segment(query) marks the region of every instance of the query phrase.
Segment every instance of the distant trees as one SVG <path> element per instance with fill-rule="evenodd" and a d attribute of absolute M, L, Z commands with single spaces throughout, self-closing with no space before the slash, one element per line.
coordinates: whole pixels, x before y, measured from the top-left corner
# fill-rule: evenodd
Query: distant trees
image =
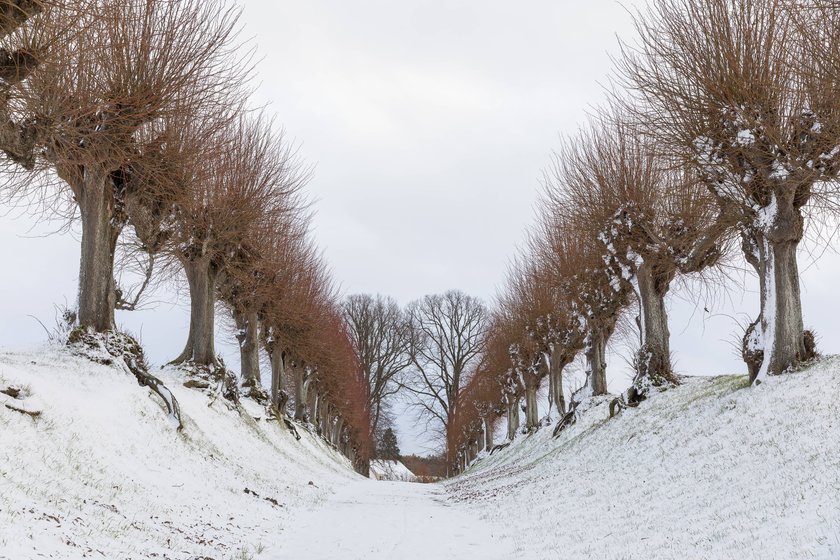
<path fill-rule="evenodd" d="M 396 435 L 390 427 L 384 430 L 377 452 L 377 457 L 380 459 L 392 461 L 398 461 L 400 458 L 400 452 Z"/>
<path fill-rule="evenodd" d="M 378 295 L 357 294 L 347 297 L 343 305 L 344 316 L 350 336 L 369 390 L 366 402 L 371 418 L 371 429 L 378 438 L 384 424 L 390 423 L 390 401 L 398 392 L 402 375 L 412 363 L 410 351 L 412 346 L 410 325 L 405 313 L 394 299 Z"/>
<path fill-rule="evenodd" d="M 410 351 L 413 371 L 404 384 L 412 399 L 412 404 L 426 420 L 427 425 L 440 435 L 445 443 L 451 460 L 454 455 L 454 434 L 451 429 L 454 418 L 458 415 L 459 395 L 483 352 L 488 324 L 488 311 L 481 301 L 460 291 L 451 290 L 443 294 L 426 296 L 409 304 L 407 311 L 410 326 L 412 345 Z"/>

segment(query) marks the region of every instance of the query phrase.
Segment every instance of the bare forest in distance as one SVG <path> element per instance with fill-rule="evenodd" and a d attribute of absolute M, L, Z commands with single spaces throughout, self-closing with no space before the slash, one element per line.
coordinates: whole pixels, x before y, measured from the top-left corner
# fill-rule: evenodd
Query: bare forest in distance
<path fill-rule="evenodd" d="M 2 204 L 81 226 L 78 300 L 63 312 L 54 339 L 98 363 L 124 362 L 139 383 L 155 393 L 169 416 L 183 429 L 179 402 L 165 382 L 153 374 L 137 339 L 116 329 L 115 311 L 138 309 L 151 286 L 181 285 L 189 292 L 190 318 L 181 353 L 170 359 L 188 378 L 184 385 L 235 405 L 247 398 L 292 432 L 307 427 L 343 454 L 362 475 L 383 451 L 383 435 L 390 431 L 388 457 L 395 456 L 392 438 L 399 415 L 410 414 L 437 445 L 433 457 L 402 456 L 409 469 L 424 477 L 451 477 L 517 438 L 547 428 L 559 435 L 595 402 L 608 401 L 611 417 L 681 383 L 671 352 L 666 297 L 677 282 L 698 278 L 711 289 L 731 281 L 727 271 L 745 267 L 758 277 L 760 312 L 739 335 L 745 370 L 753 387 L 819 359 L 817 336 L 803 325 L 798 250 L 804 239 L 834 248 L 840 182 L 840 4 L 767 0 L 653 0 L 633 16 L 639 40 L 621 43 L 606 101 L 575 132 L 563 135 L 544 171 L 534 224 L 510 265 L 499 295 L 490 303 L 455 289 L 421 297 L 404 306 L 388 295 L 343 294 L 311 232 L 313 205 L 306 184 L 317 170 L 301 158 L 274 113 L 251 102 L 256 83 L 255 50 L 242 31 L 240 8 L 225 0 L 1 0 L 0 5 L 0 148 L 3 154 Z M 633 383 L 618 395 L 607 393 L 606 349 L 618 339 L 632 344 Z M 241 359 L 235 372 L 218 357 L 215 337 L 217 321 L 232 325 Z M 563 374 L 581 356 L 586 376 L 578 383 Z"/>

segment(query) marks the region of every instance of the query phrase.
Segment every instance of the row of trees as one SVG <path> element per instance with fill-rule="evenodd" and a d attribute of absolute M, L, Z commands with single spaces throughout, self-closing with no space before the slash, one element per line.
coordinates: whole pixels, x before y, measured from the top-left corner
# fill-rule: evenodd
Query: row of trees
<path fill-rule="evenodd" d="M 296 419 L 311 422 L 365 471 L 371 450 L 368 411 L 363 405 L 366 387 L 333 284 L 308 233 L 308 209 L 301 190 L 310 174 L 271 117 L 247 105 L 253 76 L 252 52 L 239 41 L 239 10 L 220 0 L 8 0 L 0 3 L 0 144 L 8 174 L 1 191 L 15 202 L 38 205 L 45 216 L 81 221 L 81 253 L 75 339 L 106 338 L 115 330 L 115 309 L 136 309 L 146 287 L 170 273 L 186 276 L 191 301 L 189 334 L 183 351 L 174 361 L 194 375 L 193 385 L 201 387 L 219 381 L 226 396 L 236 400 L 240 388 L 215 354 L 214 325 L 217 309 L 223 308 L 237 327 L 244 394 L 282 413 L 291 397 Z M 116 285 L 115 274 L 119 262 L 143 262 L 142 283 L 133 289 Z M 271 391 L 264 391 L 260 373 L 260 349 L 270 357 Z"/>
<path fill-rule="evenodd" d="M 760 314 L 743 335 L 742 352 L 752 384 L 786 371 L 815 356 L 814 336 L 803 328 L 796 249 L 808 229 L 816 234 L 835 206 L 840 149 L 840 11 L 831 3 L 793 3 L 780 0 L 655 0 L 634 18 L 639 41 L 623 45 L 611 100 L 576 135 L 566 138 L 545 175 L 545 191 L 539 203 L 539 218 L 525 250 L 517 257 L 491 321 L 484 358 L 462 394 L 455 446 L 461 468 L 482 449 L 492 449 L 493 421 L 506 413 L 510 439 L 519 427 L 520 403 L 524 400 L 527 430 L 539 428 L 536 392 L 547 377 L 552 410 L 561 418 L 559 428 L 574 420 L 575 409 L 590 398 L 607 394 L 605 347 L 627 316 L 639 335 L 632 386 L 611 404 L 612 411 L 637 404 L 651 392 L 680 384 L 671 362 L 665 296 L 678 277 L 708 274 L 726 263 L 737 263 L 737 246 L 760 280 Z M 562 371 L 579 353 L 585 357 L 586 380 L 567 405 L 562 389 Z"/>

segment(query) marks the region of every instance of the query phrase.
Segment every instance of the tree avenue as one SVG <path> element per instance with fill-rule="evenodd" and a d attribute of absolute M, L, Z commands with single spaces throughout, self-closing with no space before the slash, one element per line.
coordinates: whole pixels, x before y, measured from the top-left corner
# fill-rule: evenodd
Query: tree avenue
<path fill-rule="evenodd" d="M 6 179 L 0 188 L 4 205 L 23 204 L 81 227 L 78 300 L 65 315 L 70 350 L 102 363 L 121 363 L 157 395 L 182 430 L 178 403 L 163 382 L 150 373 L 139 342 L 116 328 L 114 311 L 138 309 L 149 286 L 176 284 L 189 294 L 190 320 L 181 351 L 172 362 L 189 386 L 233 407 L 258 406 L 289 430 L 309 429 L 345 455 L 365 475 L 372 456 L 396 461 L 399 411 L 412 411 L 454 475 L 479 457 L 550 425 L 558 434 L 590 408 L 607 402 L 611 417 L 683 382 L 672 355 L 668 297 L 684 279 L 726 279 L 726 270 L 747 264 L 759 280 L 760 315 L 738 334 L 750 383 L 756 385 L 818 357 L 813 334 L 804 328 L 797 249 L 809 233 L 821 243 L 820 230 L 836 217 L 840 156 L 840 9 L 833 3 L 774 0 L 654 0 L 634 17 L 638 40 L 622 44 L 609 97 L 576 131 L 565 134 L 545 169 L 534 220 L 492 303 L 454 289 L 422 297 L 404 306 L 386 295 L 342 295 L 312 235 L 307 183 L 314 174 L 273 115 L 253 104 L 254 56 L 239 36 L 240 9 L 224 0 L 0 0 L 0 146 Z M 607 355 L 626 343 L 633 375 L 628 387 L 616 387 Z M 241 370 L 232 372 L 217 353 L 218 321 L 237 344 Z M 126 275 L 141 278 L 136 287 L 118 285 Z"/>

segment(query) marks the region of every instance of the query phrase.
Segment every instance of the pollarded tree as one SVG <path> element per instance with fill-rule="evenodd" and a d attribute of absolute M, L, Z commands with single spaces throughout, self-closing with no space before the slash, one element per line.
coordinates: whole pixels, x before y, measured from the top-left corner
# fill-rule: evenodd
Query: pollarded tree
<path fill-rule="evenodd" d="M 324 264 L 315 247 L 306 237 L 296 238 L 292 241 L 272 236 L 267 239 L 273 241 L 271 249 L 266 255 L 272 271 L 272 290 L 263 314 L 261 340 L 269 357 L 271 368 L 271 404 L 282 414 L 289 397 L 290 382 L 287 372 L 291 365 L 293 348 L 302 342 L 303 327 L 313 287 L 321 284 L 326 276 Z"/>
<path fill-rule="evenodd" d="M 408 377 L 404 385 L 414 398 L 413 405 L 440 436 L 444 442 L 450 442 L 449 427 L 458 407 L 458 395 L 468 380 L 468 376 L 477 364 L 483 350 L 488 322 L 488 312 L 481 301 L 462 292 L 453 290 L 437 295 L 427 295 L 423 299 L 412 302 L 407 309 L 411 330 L 412 347 L 410 351 L 413 368 L 412 375 Z M 450 464 L 454 458 L 455 449 L 448 449 Z"/>
<path fill-rule="evenodd" d="M 20 102 L 41 128 L 37 136 L 40 155 L 69 188 L 82 225 L 82 249 L 80 270 L 78 324 L 102 332 L 113 328 L 117 294 L 114 278 L 114 256 L 117 240 L 128 219 L 128 198 L 156 188 L 156 184 L 131 180 L 133 162 L 141 158 L 145 149 L 158 150 L 158 143 L 149 141 L 149 134 L 159 129 L 161 121 L 185 109 L 185 105 L 199 106 L 216 98 L 223 83 L 207 79 L 211 75 L 226 74 L 233 78 L 242 74 L 230 67 L 237 13 L 215 0 L 92 0 L 74 24 L 83 30 L 61 45 L 59 71 L 33 73 Z"/>
<path fill-rule="evenodd" d="M 332 433 L 332 441 L 351 461 L 357 471 L 368 476 L 369 461 L 374 451 L 369 412 L 366 399 L 368 385 L 357 358 L 349 332 L 336 299 L 332 299 L 315 321 L 307 347 L 299 352 L 307 363 L 314 377 L 307 406 L 307 419 L 324 433 L 330 424 L 319 425 L 319 420 L 323 418 L 322 410 L 330 410 L 335 418 Z"/>
<path fill-rule="evenodd" d="M 491 314 L 488 326 L 484 351 L 481 361 L 476 369 L 475 375 L 490 376 L 498 387 L 499 402 L 507 421 L 507 440 L 513 440 L 518 432 L 520 425 L 520 403 L 525 391 L 521 378 L 517 373 L 512 362 L 511 347 L 521 334 L 511 327 L 511 323 L 505 315 L 497 310 Z"/>
<path fill-rule="evenodd" d="M 820 68 L 820 58 L 838 50 L 836 46 L 825 49 L 822 42 L 808 48 L 790 10 L 793 4 L 782 0 L 655 0 L 649 11 L 635 17 L 640 38 L 637 46 L 625 46 L 621 70 L 627 83 L 637 95 L 639 109 L 658 150 L 682 159 L 700 175 L 703 188 L 738 215 L 744 255 L 760 276 L 761 314 L 745 336 L 745 356 L 751 359 L 750 378 L 758 384 L 769 374 L 778 374 L 814 354 L 804 333 L 796 252 L 805 230 L 809 204 L 826 181 L 834 181 L 840 168 L 840 109 L 836 76 L 802 69 Z"/>
<path fill-rule="evenodd" d="M 530 377 L 539 383 L 547 376 L 549 380 L 549 408 L 555 408 L 561 417 L 566 413 L 566 406 L 562 378 L 563 369 L 572 362 L 583 346 L 584 332 L 581 328 L 579 319 L 573 312 L 572 300 L 564 285 L 564 277 L 545 273 L 538 252 L 532 251 L 517 258 L 509 271 L 504 293 L 500 300 L 499 305 L 507 315 L 518 322 L 520 331 L 511 335 L 527 347 L 533 346 L 534 361 Z M 528 421 L 530 427 L 537 427 L 535 412 Z M 536 386 L 531 398 L 536 403 Z M 571 267 L 567 272 L 572 273 Z"/>
<path fill-rule="evenodd" d="M 572 226 L 598 238 L 606 273 L 615 278 L 616 284 L 630 281 L 639 303 L 638 323 L 641 347 L 635 359 L 637 373 L 633 385 L 633 400 L 640 398 L 653 386 L 665 386 L 679 383 L 671 364 L 669 334 L 665 297 L 677 274 L 696 273 L 718 262 L 726 245 L 725 235 L 734 225 L 733 214 L 702 189 L 698 189 L 688 173 L 660 157 L 619 111 L 604 114 L 568 142 L 556 157 L 551 181 L 548 185 L 548 212 L 563 214 Z"/>
<path fill-rule="evenodd" d="M 248 233 L 250 238 L 245 244 L 253 249 L 247 253 L 240 253 L 241 258 L 231 263 L 219 280 L 219 298 L 229 310 L 234 323 L 240 354 L 240 380 L 244 395 L 249 396 L 260 402 L 269 401 L 269 395 L 263 390 L 260 370 L 260 353 L 261 339 L 265 338 L 265 319 L 279 292 L 286 289 L 285 284 L 289 281 L 284 268 L 287 264 L 276 258 L 292 251 L 300 245 L 306 233 L 306 222 L 304 218 L 297 219 L 286 212 L 269 211 Z"/>
<path fill-rule="evenodd" d="M 529 432 L 538 429 L 540 421 L 538 411 L 537 395 L 542 381 L 549 374 L 543 349 L 529 333 L 528 320 L 518 300 L 507 295 L 500 298 L 493 316 L 493 325 L 496 333 L 502 337 L 507 346 L 509 361 L 508 375 L 514 378 L 505 384 L 511 383 L 523 389 L 525 398 L 526 427 Z"/>
<path fill-rule="evenodd" d="M 258 253 L 262 233 L 279 222 L 295 220 L 299 206 L 297 193 L 302 185 L 301 176 L 291 152 L 282 138 L 273 132 L 270 121 L 240 114 L 224 126 L 207 147 L 207 156 L 192 169 L 186 195 L 181 197 L 175 207 L 174 226 L 164 250 L 180 263 L 186 272 L 191 300 L 190 329 L 185 349 L 174 363 L 191 362 L 203 366 L 215 365 L 214 323 L 217 285 L 220 275 L 255 262 L 261 257 Z"/>
<path fill-rule="evenodd" d="M 539 264 L 539 271 L 555 290 L 560 290 L 570 301 L 567 307 L 569 326 L 579 329 L 577 333 L 568 333 L 569 350 L 577 347 L 579 339 L 586 359 L 586 385 L 572 398 L 578 401 L 590 396 L 607 394 L 606 363 L 606 348 L 622 313 L 626 310 L 632 287 L 627 279 L 613 275 L 604 261 L 601 242 L 597 240 L 597 232 L 594 228 L 582 229 L 564 213 L 553 212 L 549 207 L 543 206 L 538 228 L 531 237 L 530 244 L 533 257 Z"/>
<path fill-rule="evenodd" d="M 502 401 L 502 388 L 499 381 L 498 368 L 487 358 L 491 351 L 488 341 L 488 347 L 481 361 L 461 394 L 463 405 L 456 407 L 459 412 L 467 414 L 480 421 L 483 437 L 482 448 L 489 453 L 494 447 L 494 426 L 498 418 L 504 413 Z M 459 422 L 463 425 L 469 422 Z"/>
<path fill-rule="evenodd" d="M 379 434 L 379 429 L 383 415 L 387 414 L 390 398 L 398 393 L 400 377 L 412 363 L 409 350 L 411 345 L 409 325 L 405 314 L 392 298 L 362 294 L 348 296 L 343 304 L 344 316 L 358 358 L 369 388 L 367 404 L 371 417 L 371 427 L 374 434 Z"/>

